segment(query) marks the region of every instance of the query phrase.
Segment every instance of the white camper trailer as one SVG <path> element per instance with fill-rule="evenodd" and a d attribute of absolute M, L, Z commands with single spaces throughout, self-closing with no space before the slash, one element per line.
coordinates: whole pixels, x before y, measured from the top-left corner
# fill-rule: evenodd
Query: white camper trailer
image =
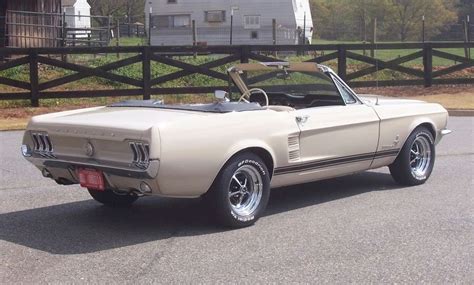
<path fill-rule="evenodd" d="M 231 43 L 237 45 L 245 45 L 249 44 L 258 45 L 264 44 L 269 45 L 274 43 L 281 44 L 299 44 L 303 42 L 311 42 L 313 31 L 313 24 L 309 0 L 274 0 L 270 1 L 228 0 L 207 0 L 203 1 L 187 0 L 147 0 L 145 10 L 147 15 L 146 26 L 150 31 L 151 45 L 191 45 L 196 42 L 210 45 L 227 45 Z M 193 21 L 195 28 L 196 41 L 193 36 Z"/>

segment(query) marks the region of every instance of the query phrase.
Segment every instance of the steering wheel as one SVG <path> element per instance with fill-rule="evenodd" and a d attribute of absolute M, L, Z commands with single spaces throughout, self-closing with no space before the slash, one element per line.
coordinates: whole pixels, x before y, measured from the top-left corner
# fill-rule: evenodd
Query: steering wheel
<path fill-rule="evenodd" d="M 242 102 L 243 101 L 247 103 L 251 103 L 247 100 L 250 100 L 250 95 L 254 92 L 259 92 L 263 94 L 265 98 L 266 102 L 266 104 L 267 105 L 263 106 L 267 108 L 269 105 L 269 98 L 267 94 L 263 89 L 257 88 L 252 88 L 254 89 L 247 90 L 240 98 L 238 102 Z"/>

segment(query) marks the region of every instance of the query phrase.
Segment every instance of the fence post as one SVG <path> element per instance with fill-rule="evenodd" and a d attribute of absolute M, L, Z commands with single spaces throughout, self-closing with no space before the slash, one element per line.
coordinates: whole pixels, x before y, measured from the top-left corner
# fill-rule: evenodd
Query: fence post
<path fill-rule="evenodd" d="M 31 93 L 31 103 L 32 107 L 39 107 L 39 89 L 38 85 L 39 85 L 38 64 L 38 60 L 37 56 L 38 56 L 36 52 L 32 52 L 30 55 L 29 70 L 30 83 Z"/>
<path fill-rule="evenodd" d="M 240 62 L 243 63 L 249 63 L 249 58 L 250 60 L 249 54 L 250 56 L 250 51 L 249 46 L 245 45 L 246 46 L 241 46 L 240 51 Z"/>
<path fill-rule="evenodd" d="M 347 76 L 347 51 L 345 46 L 341 45 L 339 45 L 338 50 L 338 75 L 341 79 L 345 81 Z"/>
<path fill-rule="evenodd" d="M 250 47 L 247 45 L 240 47 L 240 62 L 243 63 L 249 63 L 250 57 Z M 246 82 L 247 84 L 247 74 L 245 71 L 245 73 L 241 75 L 241 77 L 245 84 Z"/>
<path fill-rule="evenodd" d="M 429 44 L 424 44 L 423 51 L 423 55 L 424 75 L 424 86 L 427 88 L 432 86 L 432 82 L 433 80 L 432 76 L 433 72 L 433 66 L 432 62 L 433 58 L 433 50 L 431 45 Z"/>
<path fill-rule="evenodd" d="M 151 80 L 151 67 L 150 52 L 150 48 L 149 46 L 145 46 L 143 47 L 142 56 L 142 63 L 143 83 L 143 100 L 150 100 L 151 96 L 151 88 L 150 84 Z"/>

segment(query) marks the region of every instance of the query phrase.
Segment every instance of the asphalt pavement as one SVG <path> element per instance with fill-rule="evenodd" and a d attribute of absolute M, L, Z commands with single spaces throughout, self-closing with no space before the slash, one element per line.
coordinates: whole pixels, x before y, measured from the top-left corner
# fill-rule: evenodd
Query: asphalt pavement
<path fill-rule="evenodd" d="M 454 133 L 442 141 L 438 148 L 435 169 L 429 182 L 423 186 L 407 188 L 395 185 L 386 168 L 336 179 L 292 187 L 273 190 L 266 215 L 253 227 L 237 230 L 226 230 L 214 225 L 201 200 L 166 199 L 154 197 L 141 199 L 130 209 L 115 210 L 104 207 L 91 200 L 87 192 L 76 186 L 64 187 L 42 177 L 39 171 L 25 161 L 20 154 L 22 132 L 0 132 L 0 284 L 25 283 L 294 283 L 455 283 L 474 284 L 474 158 L 473 117 L 458 118 L 451 118 L 450 127 Z"/>

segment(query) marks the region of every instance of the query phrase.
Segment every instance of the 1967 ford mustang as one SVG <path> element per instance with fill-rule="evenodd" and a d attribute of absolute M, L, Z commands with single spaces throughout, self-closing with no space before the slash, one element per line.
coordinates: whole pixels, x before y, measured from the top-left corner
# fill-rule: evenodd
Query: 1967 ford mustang
<path fill-rule="evenodd" d="M 204 197 L 220 222 L 230 227 L 244 227 L 253 224 L 263 213 L 267 205 L 271 188 L 292 185 L 347 175 L 372 169 L 388 166 L 395 181 L 404 185 L 418 185 L 426 182 L 432 172 L 435 160 L 435 145 L 451 131 L 446 129 L 449 114 L 442 106 L 419 101 L 394 99 L 358 95 L 329 68 L 312 63 L 292 63 L 280 62 L 240 64 L 228 70 L 234 94 L 216 90 L 215 103 L 203 104 L 167 105 L 160 101 L 128 101 L 102 107 L 56 113 L 34 117 L 29 124 L 23 140 L 22 155 L 41 171 L 44 177 L 50 178 L 63 185 L 79 184 L 87 189 L 92 197 L 99 202 L 111 206 L 128 206 L 139 197 L 153 195 L 188 198 Z"/>

